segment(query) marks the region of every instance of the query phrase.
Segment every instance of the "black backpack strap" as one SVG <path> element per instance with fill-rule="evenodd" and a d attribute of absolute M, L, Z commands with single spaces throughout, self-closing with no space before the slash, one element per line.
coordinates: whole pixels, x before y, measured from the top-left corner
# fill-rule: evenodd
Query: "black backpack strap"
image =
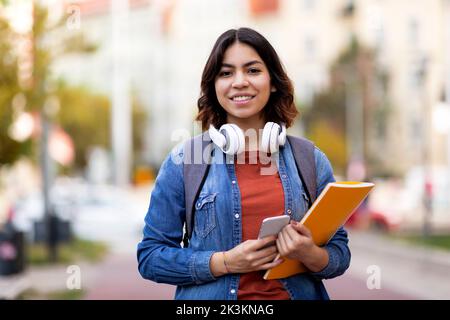
<path fill-rule="evenodd" d="M 317 191 L 315 158 L 314 153 L 315 148 L 314 144 L 310 141 L 306 139 L 292 136 L 288 135 L 287 138 L 290 144 L 293 153 L 300 178 L 304 186 L 308 196 L 309 202 L 309 207 L 313 204 L 317 196 L 316 191 Z"/>
<path fill-rule="evenodd" d="M 207 132 L 206 132 L 191 139 L 185 143 L 183 167 L 185 198 L 186 220 L 186 231 L 183 238 L 183 244 L 186 248 L 192 234 L 193 224 L 194 203 L 206 178 L 209 167 L 209 162 L 210 158 L 206 159 L 203 159 L 204 150 L 212 143 Z M 210 152 L 205 154 L 210 156 Z"/>

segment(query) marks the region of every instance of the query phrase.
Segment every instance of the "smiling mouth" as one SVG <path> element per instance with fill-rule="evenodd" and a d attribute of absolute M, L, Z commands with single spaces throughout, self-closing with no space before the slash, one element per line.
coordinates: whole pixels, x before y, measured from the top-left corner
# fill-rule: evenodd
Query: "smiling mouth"
<path fill-rule="evenodd" d="M 254 98 L 254 96 L 250 96 L 246 95 L 247 96 L 236 96 L 230 99 L 231 100 L 235 103 L 238 104 L 244 104 L 250 101 Z"/>

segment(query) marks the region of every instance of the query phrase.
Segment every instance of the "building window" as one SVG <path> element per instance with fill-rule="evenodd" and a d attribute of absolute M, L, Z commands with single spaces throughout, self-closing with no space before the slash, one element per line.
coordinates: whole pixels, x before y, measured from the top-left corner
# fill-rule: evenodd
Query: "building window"
<path fill-rule="evenodd" d="M 412 18 L 408 23 L 408 37 L 407 42 L 408 40 L 408 46 L 412 48 L 416 48 L 418 44 L 419 40 L 419 25 L 418 21 L 414 18 Z"/>
<path fill-rule="evenodd" d="M 314 10 L 316 4 L 316 0 L 303 0 L 303 6 L 306 11 L 313 10 Z"/>
<path fill-rule="evenodd" d="M 253 16 L 256 16 L 268 14 L 275 14 L 278 12 L 279 8 L 279 0 L 248 0 L 250 11 Z"/>
<path fill-rule="evenodd" d="M 306 36 L 304 40 L 304 54 L 306 59 L 309 60 L 313 60 L 315 59 L 317 54 L 317 50 L 316 39 L 312 36 Z"/>

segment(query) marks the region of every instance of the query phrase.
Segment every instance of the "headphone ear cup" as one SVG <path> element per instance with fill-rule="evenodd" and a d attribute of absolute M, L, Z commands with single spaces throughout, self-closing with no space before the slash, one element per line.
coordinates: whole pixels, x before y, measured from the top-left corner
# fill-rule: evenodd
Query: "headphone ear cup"
<path fill-rule="evenodd" d="M 284 123 L 281 123 L 281 132 L 278 137 L 278 141 L 280 146 L 284 146 L 284 145 L 286 142 L 287 134 L 286 127 Z"/>
<path fill-rule="evenodd" d="M 211 123 L 208 132 L 210 137 L 214 144 L 216 144 L 222 151 L 226 144 L 226 140 L 225 136 L 220 133 Z"/>
<path fill-rule="evenodd" d="M 274 153 L 278 151 L 279 149 L 279 136 L 281 129 L 281 128 L 277 123 L 273 123 L 273 124 L 270 131 L 270 142 L 269 147 L 270 153 Z"/>
<path fill-rule="evenodd" d="M 267 122 L 264 127 L 262 136 L 261 141 L 261 151 L 268 153 L 276 153 L 279 149 L 279 145 L 284 145 L 286 138 L 285 126 L 283 131 L 283 127 L 276 123 L 272 122 Z"/>
<path fill-rule="evenodd" d="M 270 138 L 272 127 L 274 123 L 272 122 L 267 122 L 264 127 L 263 130 L 262 134 L 260 147 L 262 152 L 269 153 L 270 151 L 270 147 L 271 141 L 270 143 Z"/>
<path fill-rule="evenodd" d="M 220 134 L 225 137 L 226 142 L 222 150 L 224 153 L 228 154 L 233 155 L 241 153 L 245 150 L 245 137 L 243 132 L 237 125 L 233 124 L 223 124 L 219 130 Z"/>

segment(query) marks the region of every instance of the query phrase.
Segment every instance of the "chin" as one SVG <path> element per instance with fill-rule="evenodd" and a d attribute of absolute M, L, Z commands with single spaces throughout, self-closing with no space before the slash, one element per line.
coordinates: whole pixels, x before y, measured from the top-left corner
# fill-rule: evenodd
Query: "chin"
<path fill-rule="evenodd" d="M 233 117 L 244 120 L 244 119 L 248 119 L 252 118 L 258 114 L 259 113 L 234 113 L 230 115 L 234 116 Z"/>
<path fill-rule="evenodd" d="M 263 108 L 259 109 L 257 109 L 251 108 L 253 109 L 241 108 L 242 109 L 233 108 L 228 112 L 231 116 L 242 119 L 251 118 L 261 113 Z"/>

